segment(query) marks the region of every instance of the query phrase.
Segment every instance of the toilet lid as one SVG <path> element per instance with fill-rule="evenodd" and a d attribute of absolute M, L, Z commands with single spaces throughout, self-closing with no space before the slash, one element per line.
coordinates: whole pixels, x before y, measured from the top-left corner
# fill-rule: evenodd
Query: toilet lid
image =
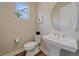
<path fill-rule="evenodd" d="M 23 46 L 26 47 L 36 46 L 38 44 L 35 42 L 31 42 L 27 43 Z"/>

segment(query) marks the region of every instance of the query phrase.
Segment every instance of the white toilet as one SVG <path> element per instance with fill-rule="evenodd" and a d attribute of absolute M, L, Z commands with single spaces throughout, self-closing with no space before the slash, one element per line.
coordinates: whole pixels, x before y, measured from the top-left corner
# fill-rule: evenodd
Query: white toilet
<path fill-rule="evenodd" d="M 37 33 L 35 35 L 35 41 L 29 42 L 24 45 L 24 48 L 27 52 L 27 54 L 25 55 L 32 56 L 38 52 L 39 52 L 39 46 L 41 39 L 41 35 Z"/>

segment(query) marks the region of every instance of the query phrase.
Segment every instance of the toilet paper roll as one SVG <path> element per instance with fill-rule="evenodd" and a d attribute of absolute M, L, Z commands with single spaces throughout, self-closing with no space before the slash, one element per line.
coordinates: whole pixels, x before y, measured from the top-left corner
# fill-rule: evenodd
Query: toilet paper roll
<path fill-rule="evenodd" d="M 18 38 L 14 41 L 17 43 L 21 42 L 20 41 L 20 39 Z"/>

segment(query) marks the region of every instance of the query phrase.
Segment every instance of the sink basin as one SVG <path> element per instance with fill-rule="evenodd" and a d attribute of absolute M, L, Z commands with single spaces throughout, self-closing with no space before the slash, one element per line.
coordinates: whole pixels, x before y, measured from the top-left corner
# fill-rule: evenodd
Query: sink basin
<path fill-rule="evenodd" d="M 57 38 L 54 34 L 50 34 L 48 35 L 44 35 L 42 38 L 50 42 L 50 44 L 51 44 L 58 47 L 62 49 L 65 49 L 72 52 L 76 52 L 77 48 L 78 50 L 77 43 L 77 42 L 75 38 L 65 37 L 61 37 L 61 36 Z"/>

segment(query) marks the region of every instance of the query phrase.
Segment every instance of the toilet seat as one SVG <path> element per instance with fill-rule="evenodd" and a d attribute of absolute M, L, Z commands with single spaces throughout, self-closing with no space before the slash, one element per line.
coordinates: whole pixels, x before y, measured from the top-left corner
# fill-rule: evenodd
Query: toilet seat
<path fill-rule="evenodd" d="M 33 42 L 26 43 L 24 46 L 25 49 L 27 50 L 31 50 L 35 48 L 38 44 L 36 42 L 32 41 Z"/>
<path fill-rule="evenodd" d="M 36 44 L 38 43 L 32 41 L 32 42 L 27 43 L 23 46 L 25 47 L 29 47 L 38 45 Z"/>

